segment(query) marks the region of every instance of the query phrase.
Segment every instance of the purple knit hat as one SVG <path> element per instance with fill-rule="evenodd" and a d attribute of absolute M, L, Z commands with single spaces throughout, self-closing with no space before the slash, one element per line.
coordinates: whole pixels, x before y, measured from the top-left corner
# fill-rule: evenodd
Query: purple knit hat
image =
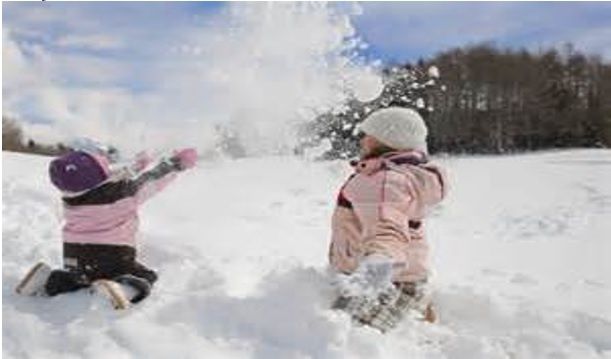
<path fill-rule="evenodd" d="M 60 191 L 75 193 L 85 191 L 96 187 L 105 181 L 109 176 L 109 170 L 107 161 L 105 159 L 83 151 L 73 151 L 55 159 L 50 163 L 49 172 L 51 181 Z"/>

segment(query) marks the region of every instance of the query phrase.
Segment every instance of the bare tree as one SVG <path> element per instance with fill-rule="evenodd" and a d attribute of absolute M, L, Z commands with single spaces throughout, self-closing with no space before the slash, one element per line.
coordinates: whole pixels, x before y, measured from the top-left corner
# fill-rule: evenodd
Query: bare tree
<path fill-rule="evenodd" d="M 10 118 L 3 116 L 2 119 L 2 151 L 19 151 L 23 150 L 23 133 L 21 128 L 18 123 L 14 120 Z"/>

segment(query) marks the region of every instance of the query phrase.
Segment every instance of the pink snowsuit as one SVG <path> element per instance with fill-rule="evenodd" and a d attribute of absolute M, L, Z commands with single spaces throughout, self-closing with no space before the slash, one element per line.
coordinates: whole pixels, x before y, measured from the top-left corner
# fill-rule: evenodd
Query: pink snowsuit
<path fill-rule="evenodd" d="M 111 279 L 131 286 L 139 293 L 131 299 L 131 303 L 137 303 L 148 296 L 152 286 L 158 278 L 156 272 L 137 261 L 136 236 L 138 228 L 138 207 L 147 199 L 162 189 L 176 177 L 176 173 L 194 165 L 196 158 L 195 150 L 185 149 L 170 158 L 160 162 L 150 169 L 142 171 L 149 161 L 142 161 L 132 169 L 138 172 L 136 176 L 121 176 L 75 196 L 63 196 L 64 205 L 63 250 L 64 268 L 52 271 L 45 285 L 46 294 L 52 296 L 88 287 L 97 279 Z"/>
<path fill-rule="evenodd" d="M 372 254 L 379 254 L 389 257 L 400 269 L 393 272 L 393 282 L 415 282 L 427 278 L 429 246 L 425 239 L 424 219 L 429 209 L 440 202 L 445 196 L 447 189 L 445 173 L 438 167 L 427 163 L 425 156 L 419 152 L 411 151 L 390 152 L 378 157 L 362 160 L 355 164 L 355 172 L 341 188 L 332 220 L 332 236 L 329 253 L 330 264 L 338 271 L 349 274 L 356 269 L 361 259 Z"/>
<path fill-rule="evenodd" d="M 65 223 L 63 229 L 63 243 L 122 245 L 135 247 L 139 221 L 138 216 L 138 207 L 145 201 L 156 193 L 160 191 L 171 181 L 176 177 L 176 173 L 170 168 L 157 167 L 140 175 L 141 181 L 127 180 L 107 184 L 75 199 L 64 199 L 64 213 Z"/>

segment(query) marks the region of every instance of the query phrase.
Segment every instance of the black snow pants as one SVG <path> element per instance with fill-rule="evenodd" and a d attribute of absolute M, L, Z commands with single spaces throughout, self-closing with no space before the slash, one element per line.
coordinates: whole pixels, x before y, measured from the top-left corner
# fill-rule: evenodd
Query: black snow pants
<path fill-rule="evenodd" d="M 136 251 L 132 246 L 116 245 L 88 244 L 64 243 L 63 248 L 64 270 L 53 270 L 46 284 L 45 289 L 48 295 L 53 296 L 59 294 L 73 291 L 90 286 L 93 281 L 100 279 L 113 279 L 122 275 L 130 274 L 145 280 L 151 285 L 158 279 L 156 272 L 135 261 Z"/>

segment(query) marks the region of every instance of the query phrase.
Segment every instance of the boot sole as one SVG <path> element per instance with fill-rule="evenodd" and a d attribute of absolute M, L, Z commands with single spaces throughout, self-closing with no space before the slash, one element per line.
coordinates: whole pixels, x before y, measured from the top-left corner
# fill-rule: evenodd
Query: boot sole
<path fill-rule="evenodd" d="M 112 305 L 115 310 L 124 310 L 129 308 L 130 304 L 129 300 L 125 296 L 118 283 L 113 281 L 104 279 L 99 279 L 101 280 L 97 280 L 92 284 L 95 291 L 100 292 L 109 299 Z"/>
<path fill-rule="evenodd" d="M 30 270 L 26 275 L 23 280 L 19 283 L 15 290 L 17 294 L 24 295 L 25 295 L 23 291 L 26 287 L 31 281 L 34 277 L 36 273 L 37 273 L 42 269 L 49 266 L 42 262 L 40 262 L 30 269 Z"/>

